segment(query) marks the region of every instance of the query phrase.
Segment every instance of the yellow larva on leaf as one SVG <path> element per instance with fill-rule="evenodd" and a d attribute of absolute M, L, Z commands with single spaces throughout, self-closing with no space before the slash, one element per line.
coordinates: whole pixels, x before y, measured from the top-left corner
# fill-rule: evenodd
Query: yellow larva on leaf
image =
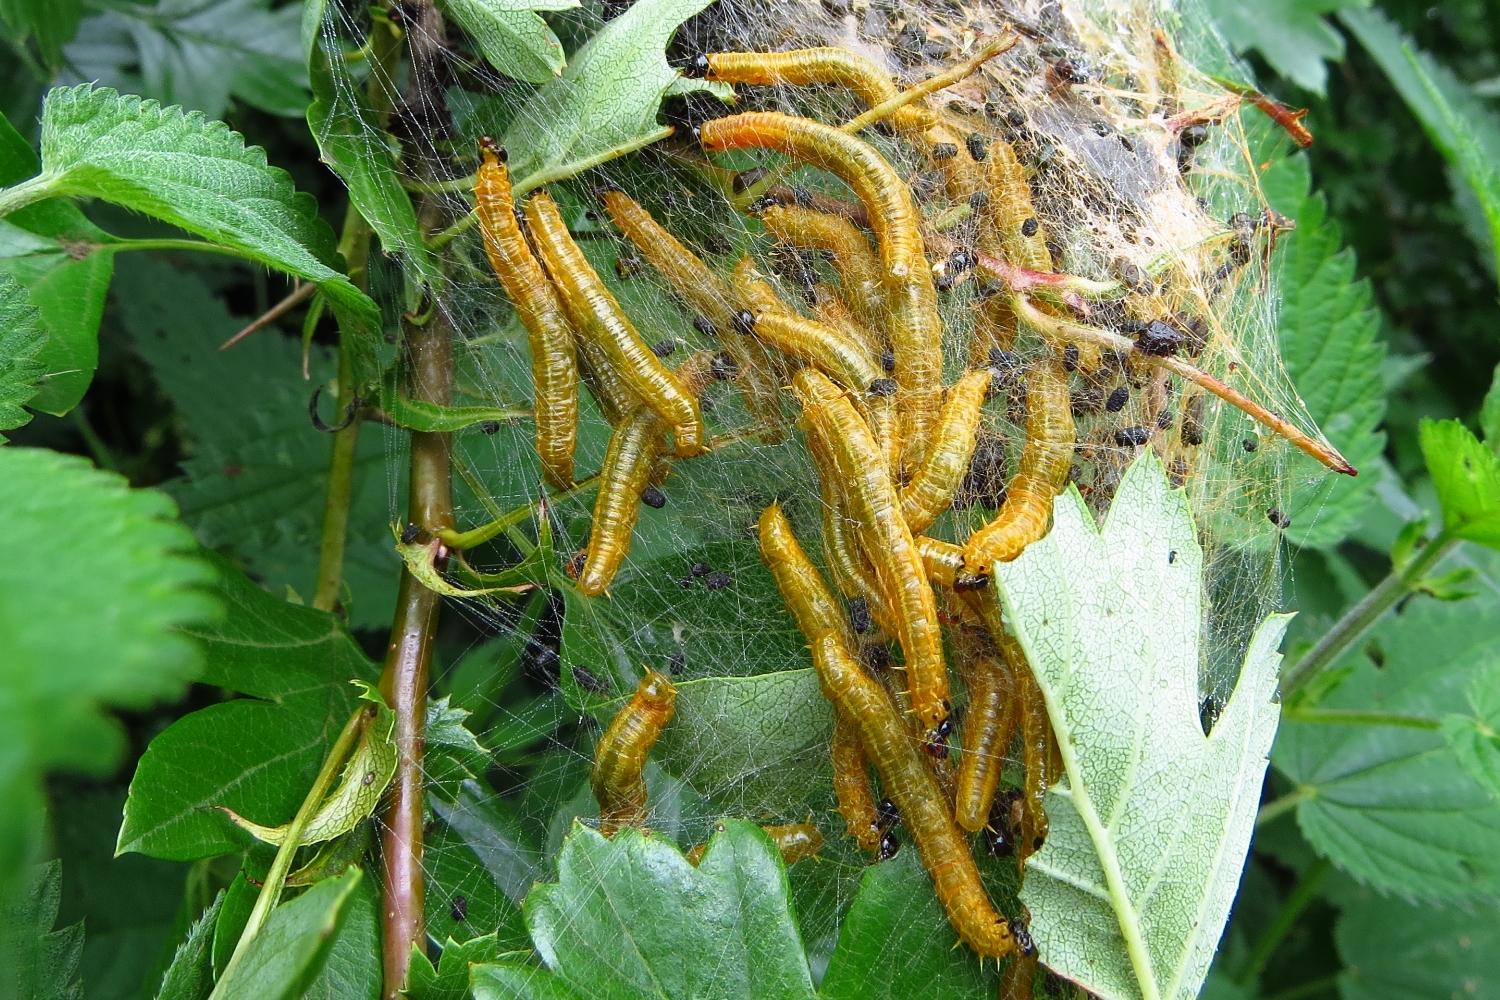
<path fill-rule="evenodd" d="M 642 495 L 650 484 L 657 459 L 665 450 L 666 426 L 655 413 L 644 405 L 639 405 L 623 418 L 611 437 L 599 478 L 599 483 L 586 557 L 577 577 L 577 589 L 587 596 L 598 596 L 608 587 L 629 551 L 633 531 L 638 518 Z"/>
<path fill-rule="evenodd" d="M 921 465 L 916 468 L 910 481 L 900 492 L 903 516 L 913 534 L 924 532 L 951 504 L 955 493 L 965 477 L 974 450 L 983 404 L 992 377 L 987 370 L 968 372 L 948 393 L 948 399 L 940 415 L 935 434 Z"/>
<path fill-rule="evenodd" d="M 642 826 L 647 818 L 647 790 L 642 774 L 649 752 L 674 714 L 676 689 L 665 675 L 648 668 L 631 699 L 615 716 L 597 744 L 591 778 L 592 789 L 600 808 L 600 832 L 611 837 L 623 826 Z"/>

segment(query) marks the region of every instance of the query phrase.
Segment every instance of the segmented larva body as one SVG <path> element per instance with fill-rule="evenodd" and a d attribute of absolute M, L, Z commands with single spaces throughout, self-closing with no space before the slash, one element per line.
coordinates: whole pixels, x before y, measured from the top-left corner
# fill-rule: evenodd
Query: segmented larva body
<path fill-rule="evenodd" d="M 931 581 L 950 590 L 960 593 L 973 591 L 988 587 L 989 575 L 972 575 L 967 572 L 964 562 L 964 551 L 962 547 L 949 542 L 923 535 L 916 538 L 918 549 L 928 576 Z"/>
<path fill-rule="evenodd" d="M 793 386 L 810 424 L 817 429 L 842 489 L 848 511 L 859 526 L 863 551 L 875 570 L 877 579 L 894 616 L 895 634 L 903 650 L 915 713 L 925 725 L 934 726 L 946 717 L 951 707 L 935 599 L 910 530 L 901 516 L 899 499 L 872 435 L 858 411 L 831 381 L 813 369 L 803 369 L 794 377 Z"/>
<path fill-rule="evenodd" d="M 894 395 L 895 384 L 888 381 L 869 356 L 864 345 L 835 328 L 794 314 L 767 311 L 757 315 L 754 326 L 755 334 L 762 342 L 784 353 L 817 367 L 855 392 L 864 393 L 880 389 L 877 383 L 890 384 L 890 392 L 879 395 Z"/>
<path fill-rule="evenodd" d="M 965 830 L 977 832 L 986 826 L 1012 737 L 1017 715 L 1016 682 L 1010 666 L 993 646 L 973 629 L 962 627 L 952 631 L 954 657 L 969 694 L 969 700 L 963 723 L 963 736 L 955 799 L 956 822 Z"/>
<path fill-rule="evenodd" d="M 824 840 L 820 830 L 810 822 L 791 824 L 763 826 L 761 828 L 770 838 L 780 854 L 785 865 L 789 867 L 807 858 L 815 856 L 822 848 Z M 686 860 L 695 867 L 699 866 L 707 848 L 707 842 L 693 846 L 685 855 Z"/>
<path fill-rule="evenodd" d="M 902 413 L 902 465 L 910 470 L 924 462 L 942 403 L 942 323 L 931 273 L 924 259 L 920 273 L 888 288 L 886 294 L 887 324 L 895 365 L 894 375 L 900 390 L 900 405 Z"/>
<path fill-rule="evenodd" d="M 603 191 L 604 205 L 612 220 L 643 256 L 694 309 L 712 324 L 724 347 L 734 359 L 739 370 L 739 381 L 747 410 L 769 429 L 762 433 L 762 441 L 770 445 L 781 440 L 780 424 L 781 410 L 776 378 L 764 352 L 736 335 L 737 319 L 733 293 L 722 278 L 651 216 L 647 210 L 617 188 Z"/>
<path fill-rule="evenodd" d="M 995 911 L 982 886 L 966 840 L 954 822 L 945 797 L 884 690 L 860 668 L 835 630 L 808 636 L 823 689 L 858 727 L 861 743 L 881 775 L 883 788 L 896 804 L 903 823 L 911 833 L 934 884 L 935 891 L 959 937 L 982 956 L 1000 957 L 1016 949 L 1008 922 Z M 780 587 L 784 578 L 797 586 L 809 575 L 822 582 L 790 530 L 770 525 L 762 518 L 761 553 Z"/>
<path fill-rule="evenodd" d="M 1017 862 L 1022 865 L 1028 857 L 1042 846 L 1049 828 L 1044 806 L 1047 791 L 1061 778 L 1058 749 L 1043 695 L 1029 668 L 1016 670 L 1016 684 L 1019 696 L 1018 710 L 1024 769 L 1024 809 L 1022 817 L 1020 842 L 1017 846 Z M 1007 635 L 1009 650 L 1001 643 L 1001 648 L 1008 658 L 1020 652 L 1019 644 Z M 1020 663 L 1025 664 L 1022 653 Z"/>
<path fill-rule="evenodd" d="M 846 505 L 828 449 L 814 428 L 808 427 L 807 442 L 820 483 L 823 545 L 824 557 L 838 589 L 849 598 L 865 598 L 876 625 L 890 636 L 895 634 L 895 616 L 876 577 L 855 536 L 856 529 L 848 518 Z"/>
<path fill-rule="evenodd" d="M 975 445 L 983 404 L 992 377 L 987 370 L 968 372 L 959 382 L 948 390 L 948 399 L 941 412 L 933 440 L 922 463 L 900 493 L 903 515 L 913 535 L 922 533 L 951 505 L 954 494 L 964 479 Z"/>
<path fill-rule="evenodd" d="M 822 848 L 824 841 L 823 835 L 816 825 L 810 822 L 763 826 L 762 830 L 769 836 L 788 867 L 802 860 L 815 856 Z"/>
<path fill-rule="evenodd" d="M 642 772 L 649 752 L 674 714 L 676 689 L 665 675 L 648 668 L 631 699 L 615 716 L 597 744 L 591 778 L 592 789 L 600 808 L 600 832 L 611 837 L 623 826 L 642 826 L 647 818 L 647 791 Z"/>
<path fill-rule="evenodd" d="M 979 302 L 974 315 L 974 323 L 969 356 L 970 367 L 983 368 L 990 363 L 990 350 L 1012 351 L 1019 332 L 1018 321 L 1006 295 L 997 293 L 990 295 Z"/>
<path fill-rule="evenodd" d="M 528 333 L 534 391 L 535 446 L 547 481 L 556 489 L 566 489 L 572 485 L 577 427 L 577 390 L 578 376 L 572 327 L 542 265 L 534 258 L 517 222 L 508 171 L 493 140 L 481 139 L 482 160 L 475 183 L 476 210 L 486 255 L 507 296 Z"/>
<path fill-rule="evenodd" d="M 814 286 L 813 312 L 822 322 L 839 330 L 862 344 L 871 357 L 878 357 L 886 351 L 886 344 L 872 329 L 859 321 L 838 288 L 825 282 L 817 282 Z"/>
<path fill-rule="evenodd" d="M 856 319 L 869 330 L 879 332 L 885 328 L 884 303 L 884 285 L 880 263 L 864 234 L 846 219 L 793 205 L 772 205 L 760 212 L 760 219 L 767 229 L 778 241 L 800 249 L 820 251 L 832 255 L 833 265 L 839 276 L 843 297 L 853 311 Z"/>
<path fill-rule="evenodd" d="M 848 835 L 855 839 L 861 848 L 873 854 L 878 851 L 883 834 L 868 772 L 868 761 L 860 740 L 858 727 L 843 710 L 836 708 L 835 723 L 830 749 L 832 761 L 833 785 L 840 813 L 844 821 Z"/>
<path fill-rule="evenodd" d="M 848 49 L 832 47 L 818 47 L 780 52 L 724 52 L 707 54 L 708 79 L 737 84 L 769 86 L 774 85 L 805 86 L 815 84 L 827 84 L 844 88 L 854 93 L 871 108 L 895 97 L 899 93 L 886 72 L 868 58 Z M 902 132 L 926 129 L 935 121 L 933 114 L 921 105 L 911 104 L 897 111 L 890 120 L 894 128 Z"/>
<path fill-rule="evenodd" d="M 850 638 L 847 619 L 839 603 L 827 589 L 816 569 L 809 561 L 774 568 L 786 604 L 801 631 L 806 634 L 830 630 L 836 631 L 846 639 Z M 778 551 L 788 544 L 792 529 L 779 503 L 773 503 L 763 511 L 759 521 L 760 538 L 772 540 L 772 551 Z"/>
<path fill-rule="evenodd" d="M 672 428 L 677 457 L 693 457 L 705 449 L 705 432 L 697 401 L 646 345 L 570 235 L 556 204 L 542 191 L 527 201 L 526 212 L 529 227 L 548 273 L 562 295 L 563 302 L 582 337 L 595 343 L 638 398 Z"/>
<path fill-rule="evenodd" d="M 1023 166 L 1018 159 L 1011 144 L 1003 140 L 997 140 L 991 145 L 988 160 L 989 197 L 982 215 L 979 238 L 981 249 L 986 249 L 998 242 L 998 248 L 1008 263 L 1032 271 L 1051 273 L 1054 266 L 1048 249 L 1044 230 L 1036 216 L 1031 194 Z"/>
<path fill-rule="evenodd" d="M 1049 353 L 1036 361 L 1026 376 L 1028 409 L 1027 432 L 1017 474 L 1009 484 L 1006 500 L 994 519 L 970 538 L 964 547 L 965 568 L 974 575 L 988 574 L 993 563 L 1013 560 L 1031 543 L 1045 536 L 1055 496 L 1066 483 L 1076 441 L 1076 429 L 1071 412 L 1067 376 L 1056 356 Z"/>
<path fill-rule="evenodd" d="M 699 133 L 704 149 L 715 151 L 745 148 L 768 148 L 834 174 L 850 186 L 869 211 L 870 223 L 878 241 L 884 273 L 888 281 L 899 281 L 911 275 L 914 269 L 925 269 L 922 240 L 918 226 L 918 216 L 909 191 L 891 166 L 870 145 L 833 127 L 808 119 L 771 112 L 750 112 L 706 121 Z"/>
<path fill-rule="evenodd" d="M 642 494 L 650 484 L 658 457 L 665 452 L 666 425 L 650 408 L 640 404 L 623 418 L 611 437 L 601 469 L 586 557 L 577 579 L 577 590 L 588 596 L 596 596 L 607 589 L 628 553 L 634 528 L 639 515 Z"/>

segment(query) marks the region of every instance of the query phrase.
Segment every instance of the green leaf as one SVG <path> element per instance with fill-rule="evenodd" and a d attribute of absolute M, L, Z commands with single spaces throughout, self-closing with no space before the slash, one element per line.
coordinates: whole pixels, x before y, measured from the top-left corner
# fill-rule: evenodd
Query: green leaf
<path fill-rule="evenodd" d="M 546 968 L 504 963 L 473 968 L 475 1000 L 521 997 L 713 997 L 717 1000 L 809 998 L 814 994 L 795 919 L 790 910 L 784 864 L 762 830 L 744 821 L 726 819 L 695 870 L 673 843 L 627 828 L 610 841 L 588 827 L 576 826 L 565 842 L 558 863 L 559 883 L 536 886 L 526 903 L 527 923 Z"/>
<path fill-rule="evenodd" d="M 1380 373 L 1385 354 L 1369 281 L 1357 278 L 1354 250 L 1342 247 L 1341 227 L 1330 219 L 1323 196 L 1306 197 L 1306 161 L 1299 157 L 1296 168 L 1278 167 L 1301 178 L 1295 203 L 1285 207 L 1294 212 L 1298 228 L 1281 242 L 1284 247 L 1277 259 L 1278 286 L 1282 294 L 1277 327 L 1284 365 L 1315 424 L 1362 474 L 1357 477 L 1331 475 L 1303 455 L 1293 459 L 1290 537 L 1300 546 L 1330 548 L 1358 527 L 1380 476 L 1378 466 L 1386 436 L 1378 430 L 1385 416 L 1387 391 Z"/>
<path fill-rule="evenodd" d="M 397 426 L 423 432 L 454 432 L 480 424 L 490 424 L 515 421 L 520 418 L 532 416 L 530 411 L 482 406 L 446 406 L 409 398 L 402 393 L 397 384 L 395 368 L 391 368 L 383 379 L 373 401 Z"/>
<path fill-rule="evenodd" d="M 665 46 L 683 21 L 707 7 L 711 0 L 642 0 L 608 23 L 577 53 L 561 77 L 544 84 L 506 135 L 512 176 L 517 178 L 517 194 L 573 175 L 582 170 L 670 135 L 670 129 L 655 124 L 660 101 L 669 91 L 676 94 L 702 90 L 726 96 L 727 88 L 684 78 L 665 61 Z"/>
<path fill-rule="evenodd" d="M 31 303 L 40 311 L 46 338 L 36 358 L 46 376 L 28 406 L 61 416 L 77 404 L 89 385 L 97 363 L 97 334 L 113 266 L 113 252 L 107 247 L 115 239 L 89 222 L 75 205 L 65 199 L 49 199 L 16 211 L 0 223 L 0 268 L 27 288 Z M 0 117 L 0 184 L 12 186 L 37 174 L 40 164 L 30 144 Z"/>
<path fill-rule="evenodd" d="M 1480 417 L 1480 427 L 1486 444 L 1494 451 L 1500 451 L 1500 365 L 1497 365 L 1490 388 L 1483 400 Z"/>
<path fill-rule="evenodd" d="M 468 1000 L 470 984 L 470 964 L 492 962 L 498 958 L 501 950 L 495 934 L 491 934 L 464 942 L 456 942 L 450 936 L 443 945 L 439 964 L 436 969 L 425 954 L 414 948 L 409 973 L 409 983 L 404 995 L 411 1000 Z"/>
<path fill-rule="evenodd" d="M 451 802 L 457 798 L 460 783 L 484 773 L 490 760 L 490 754 L 464 724 L 471 713 L 465 709 L 453 707 L 448 696 L 429 700 L 424 731 L 425 748 L 423 762 L 426 784 L 429 790 Z"/>
<path fill-rule="evenodd" d="M 534 12 L 540 10 L 561 10 L 579 7 L 579 0 L 442 0 L 442 9 L 478 43 L 487 61 L 499 72 L 512 78 L 538 84 L 547 82 L 560 75 L 566 62 L 562 46 L 545 21 Z"/>
<path fill-rule="evenodd" d="M 25 184 L 51 196 L 96 197 L 152 216 L 242 253 L 247 258 L 318 284 L 343 323 L 366 336 L 345 338 L 349 341 L 369 341 L 380 320 L 378 307 L 337 270 L 331 229 L 318 218 L 313 197 L 295 191 L 285 170 L 268 166 L 263 149 L 245 146 L 243 138 L 220 122 L 106 89 L 83 86 L 50 90 L 42 108 L 42 174 Z M 376 378 L 373 343 L 363 343 L 353 366 L 362 385 Z"/>
<path fill-rule="evenodd" d="M 0 979 L 0 995 L 11 1000 L 83 1000 L 83 985 L 77 979 L 84 938 L 83 923 L 54 930 L 61 895 L 62 879 L 60 861 L 33 867 L 21 885 L 3 887 L 6 891 L 0 893 L 0 950 L 4 979 Z"/>
<path fill-rule="evenodd" d="M 1042 851 L 1030 857 L 1021 898 L 1031 912 L 1031 932 L 1048 967 L 1104 998 L 1196 998 L 1220 939 L 1245 860 L 1279 708 L 1275 702 L 1280 640 L 1289 617 L 1272 617 L 1256 629 L 1236 686 L 1210 736 L 1205 737 L 1198 711 L 1203 556 L 1184 493 L 1169 489 L 1161 463 L 1148 452 L 1128 467 L 1101 533 L 1075 488 L 1057 500 L 1051 533 L 1012 563 L 997 565 L 997 581 L 1008 624 L 1015 629 L 1045 698 L 1066 767 L 1066 781 L 1053 787 L 1045 804 L 1051 828 Z"/>
<path fill-rule="evenodd" d="M 524 895 L 514 902 L 503 893 L 482 861 L 464 839 L 445 823 L 440 823 L 425 842 L 423 863 L 428 879 L 426 894 L 426 927 L 430 937 L 464 941 L 485 937 L 500 941 L 504 950 L 530 950 L 530 939 L 526 932 L 520 908 Z M 518 887 L 523 894 L 529 883 Z"/>
<path fill-rule="evenodd" d="M 0 4 L 0 17 L 11 38 L 23 46 L 28 37 L 35 38 L 44 66 L 55 71 L 63 66 L 62 49 L 78 33 L 83 7 L 83 0 L 3 0 Z"/>
<path fill-rule="evenodd" d="M 1500 174 L 1495 173 L 1500 160 L 1500 117 L 1473 93 L 1469 87 L 1433 57 L 1417 48 L 1379 9 L 1343 10 L 1339 18 L 1380 66 L 1457 176 L 1450 177 L 1456 192 L 1466 183 L 1477 199 L 1488 226 L 1488 245 L 1480 247 L 1491 257 L 1497 252 L 1495 237 L 1500 218 Z"/>
<path fill-rule="evenodd" d="M 87 929 L 81 971 L 91 996 L 128 996 L 153 993 L 170 961 L 172 947 L 188 929 L 193 915 L 184 909 L 186 866 L 136 855 L 115 859 L 113 850 L 125 799 L 124 787 L 80 782 L 53 782 L 51 820 L 55 849 L 63 864 L 63 923 L 82 920 Z"/>
<path fill-rule="evenodd" d="M 211 118 L 222 117 L 232 97 L 271 114 L 299 117 L 308 105 L 306 72 L 298 55 L 299 3 L 275 8 L 266 0 L 158 0 L 156 4 L 119 3 L 84 21 L 67 55 L 79 78 L 201 112 Z"/>
<path fill-rule="evenodd" d="M 215 994 L 223 1000 L 295 1000 L 305 994 L 327 960 L 355 892 L 364 877 L 361 869 L 351 868 L 345 875 L 321 882 L 296 899 L 278 906 L 235 966 L 218 983 Z"/>
<path fill-rule="evenodd" d="M 927 1000 L 962 1000 L 994 997 L 996 990 L 992 977 L 985 976 L 970 952 L 954 947 L 959 941 L 932 889 L 932 883 L 915 849 L 901 850 L 894 859 L 865 868 L 857 894 L 842 925 L 837 945 L 818 994 L 824 1000 L 900 1000 L 919 996 Z"/>
<path fill-rule="evenodd" d="M 230 613 L 219 626 L 188 631 L 204 648 L 207 663 L 202 681 L 248 695 L 188 714 L 152 740 L 133 777 L 116 851 L 135 851 L 174 860 L 191 860 L 241 851 L 251 839 L 212 806 L 224 806 L 259 823 L 272 826 L 290 820 L 358 699 L 350 679 L 373 680 L 377 671 L 334 615 L 278 600 L 221 561 L 219 590 Z"/>
<path fill-rule="evenodd" d="M 1441 731 L 1462 768 L 1496 799 L 1500 801 L 1500 725 L 1500 662 L 1493 662 L 1474 673 L 1467 692 L 1469 714 L 1451 714 L 1444 718 Z"/>
<path fill-rule="evenodd" d="M 1455 997 L 1488 995 L 1500 977 L 1500 909 L 1488 903 L 1465 907 L 1429 907 L 1397 899 L 1374 897 L 1346 907 L 1336 929 L 1336 943 L 1345 967 L 1338 978 L 1342 1000 L 1450 1000 Z"/>
<path fill-rule="evenodd" d="M 159 385 L 171 396 L 192 446 L 191 456 L 181 464 L 186 476 L 165 485 L 182 506 L 184 518 L 207 547 L 230 551 L 278 596 L 288 588 L 310 595 L 316 586 L 331 439 L 314 431 L 308 416 L 308 398 L 314 385 L 336 377 L 335 359 L 315 344 L 308 360 L 312 381 L 301 380 L 301 350 L 295 341 L 267 329 L 224 352 L 217 346 L 243 326 L 197 276 L 136 253 L 120 259 L 117 295 L 123 322 Z M 384 436 L 375 427 L 363 431 L 356 455 L 344 575 L 352 596 L 351 621 L 355 627 L 388 627 L 393 612 L 400 561 L 392 550 Z M 404 489 L 400 479 L 390 488 Z"/>
<path fill-rule="evenodd" d="M 1483 445 L 1459 420 L 1434 421 L 1424 418 L 1418 428 L 1422 451 L 1442 507 L 1445 533 L 1500 550 L 1500 457 Z"/>
<path fill-rule="evenodd" d="M 349 897 L 340 918 L 340 927 L 317 977 L 300 994 L 299 1000 L 380 1000 L 382 980 L 381 957 L 380 895 L 375 879 L 362 879 Z M 351 868 L 345 876 L 359 873 L 359 868 Z"/>
<path fill-rule="evenodd" d="M 466 781 L 461 786 L 457 799 L 451 803 L 436 797 L 428 798 L 433 811 L 484 866 L 495 886 L 510 899 L 519 904 L 542 873 L 544 860 L 542 853 L 533 843 L 522 823 L 505 801 L 477 781 Z"/>
<path fill-rule="evenodd" d="M 831 780 L 827 750 L 834 719 L 830 703 L 822 697 L 816 673 L 809 668 L 744 677 L 715 677 L 679 682 L 675 715 L 653 751 L 653 758 L 669 773 L 691 784 L 696 790 L 754 815 L 763 812 L 789 814 L 806 807 Z"/>
<path fill-rule="evenodd" d="M 1460 767 L 1437 729 L 1300 722 L 1287 720 L 1276 746 L 1273 763 L 1293 784 L 1301 798 L 1296 817 L 1309 843 L 1348 873 L 1380 890 L 1419 899 L 1460 900 L 1494 897 L 1500 890 L 1500 805 Z M 1415 598 L 1397 615 L 1386 615 L 1363 644 L 1334 666 L 1347 676 L 1316 705 L 1318 709 L 1387 713 L 1436 720 L 1469 710 L 1466 696 L 1475 673 L 1500 657 L 1500 599 L 1489 591 L 1458 605 Z"/>
<path fill-rule="evenodd" d="M 224 891 L 220 891 L 213 903 L 192 926 L 187 937 L 177 948 L 170 966 L 156 995 L 157 1000 L 206 1000 L 214 985 L 212 955 L 214 931 L 225 897 Z"/>
<path fill-rule="evenodd" d="M 1370 0 L 1208 0 L 1206 6 L 1232 47 L 1240 53 L 1257 48 L 1275 70 L 1300 86 L 1322 95 L 1326 85 L 1326 61 L 1342 61 L 1344 54 L 1343 36 L 1325 21 L 1322 15 L 1348 8 L 1365 6 Z"/>
<path fill-rule="evenodd" d="M 40 315 L 31 302 L 26 290 L 7 274 L 0 270 L 0 431 L 16 428 L 30 421 L 31 416 L 22 408 L 35 394 L 45 370 L 37 358 L 45 339 Z M 0 433 L 0 444 L 6 440 Z"/>
<path fill-rule="evenodd" d="M 356 209 L 379 237 L 383 249 L 408 261 L 420 279 L 436 287 L 441 281 L 424 243 L 410 195 L 402 187 L 387 134 L 378 127 L 378 118 L 370 109 L 341 52 L 329 53 L 327 36 L 319 32 L 308 61 L 314 101 L 307 108 L 307 121 L 324 161 L 342 178 Z M 323 22 L 322 3 L 309 3 L 306 15 L 314 26 Z"/>
<path fill-rule="evenodd" d="M 49 769 L 108 772 L 124 748 L 123 727 L 101 710 L 105 706 L 139 709 L 179 694 L 200 669 L 200 652 L 173 628 L 213 619 L 220 608 L 204 590 L 214 573 L 196 554 L 191 535 L 176 522 L 172 501 L 154 490 L 131 491 L 122 477 L 98 471 L 80 458 L 40 450 L 0 447 L 0 505 L 12 536 L 0 572 L 0 689 L 7 693 L 0 710 L 0 791 L 8 805 L 0 814 L 0 890 L 9 885 L 34 833 L 35 782 Z"/>

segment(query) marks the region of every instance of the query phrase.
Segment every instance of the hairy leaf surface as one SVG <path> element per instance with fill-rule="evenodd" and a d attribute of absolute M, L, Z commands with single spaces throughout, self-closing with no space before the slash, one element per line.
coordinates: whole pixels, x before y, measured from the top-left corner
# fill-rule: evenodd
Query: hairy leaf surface
<path fill-rule="evenodd" d="M 30 182 L 51 195 L 96 197 L 152 216 L 240 252 L 255 261 L 318 284 L 344 323 L 367 336 L 348 339 L 361 344 L 354 369 L 362 384 L 375 379 L 374 346 L 369 335 L 379 325 L 379 308 L 335 269 L 338 265 L 331 229 L 318 217 L 312 196 L 296 192 L 286 172 L 267 164 L 265 153 L 220 122 L 101 87 L 83 86 L 50 90 L 42 108 L 41 175 Z"/>
<path fill-rule="evenodd" d="M 1293 781 L 1305 798 L 1297 808 L 1297 819 L 1309 843 L 1347 872 L 1380 890 L 1426 900 L 1457 900 L 1494 897 L 1500 889 L 1500 802 L 1457 764 L 1440 731 L 1407 727 L 1300 722 L 1288 719 L 1274 754 L 1275 767 Z M 1362 644 L 1331 669 L 1347 673 L 1341 684 L 1316 704 L 1319 710 L 1391 713 L 1436 721 L 1469 710 L 1467 695 L 1474 678 L 1500 655 L 1500 600 L 1489 590 L 1457 604 L 1416 596 L 1401 612 L 1382 619 Z"/>
<path fill-rule="evenodd" d="M 1097 529 L 1075 489 L 1057 500 L 1051 534 L 996 571 L 1007 618 L 1021 640 L 1045 697 L 1066 767 L 1066 781 L 1052 788 L 1045 805 L 1052 825 L 1044 848 L 1030 858 L 1022 898 L 1032 913 L 1031 929 L 1046 965 L 1103 998 L 1195 998 L 1215 952 L 1243 867 L 1279 711 L 1274 698 L 1284 617 L 1267 619 L 1251 642 L 1238 684 L 1209 737 L 1199 721 L 1198 688 L 1202 555 L 1184 494 L 1169 489 L 1160 462 L 1148 452 L 1127 470 L 1102 531 Z"/>
<path fill-rule="evenodd" d="M 503 75 L 533 83 L 545 83 L 560 75 L 566 62 L 562 46 L 545 21 L 535 12 L 542 10 L 561 10 L 579 7 L 579 0 L 442 0 L 442 9 L 475 39 L 488 62 Z"/>
<path fill-rule="evenodd" d="M 97 470 L 80 457 L 9 446 L 0 448 L 0 502 L 10 534 L 6 559 L 0 561 L 0 762 L 0 860 L 0 887 L 8 884 L 23 860 L 39 803 L 37 781 L 49 769 L 107 772 L 125 746 L 123 729 L 103 707 L 144 708 L 163 698 L 176 697 L 198 673 L 203 658 L 193 643 L 173 629 L 216 617 L 219 603 L 202 588 L 214 578 L 212 568 L 198 557 L 190 533 L 176 522 L 172 501 L 154 490 L 130 490 L 124 478 Z"/>
<path fill-rule="evenodd" d="M 1481 443 L 1459 420 L 1435 421 L 1424 419 L 1418 427 L 1422 451 L 1441 505 L 1445 531 L 1455 537 L 1470 540 L 1494 549 L 1500 549 L 1500 456 Z"/>
<path fill-rule="evenodd" d="M 45 370 L 37 357 L 43 346 L 46 335 L 42 327 L 40 314 L 32 304 L 26 289 L 4 272 L 0 270 L 0 431 L 21 427 L 32 418 L 23 407 L 36 393 Z M 0 433 L 0 444 L 7 439 Z"/>

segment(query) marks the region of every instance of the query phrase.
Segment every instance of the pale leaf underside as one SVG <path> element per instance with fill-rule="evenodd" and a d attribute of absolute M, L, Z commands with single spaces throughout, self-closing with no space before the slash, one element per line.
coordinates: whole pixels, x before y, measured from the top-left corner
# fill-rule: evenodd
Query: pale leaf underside
<path fill-rule="evenodd" d="M 1023 895 L 1042 959 L 1052 969 L 1103 998 L 1191 998 L 1197 996 L 1218 943 L 1244 863 L 1280 706 L 1274 700 L 1280 657 L 1276 650 L 1289 617 L 1274 616 L 1261 625 L 1250 645 L 1238 684 L 1209 738 L 1203 732 L 1198 714 L 1202 557 L 1184 495 L 1169 489 L 1159 461 L 1147 454 L 1133 465 L 1120 486 L 1104 529 L 1099 532 L 1075 490 L 1057 500 L 1052 533 L 998 572 L 1006 614 L 1026 650 L 1045 695 L 1066 765 L 1067 779 L 1052 790 L 1045 805 L 1052 825 L 1044 848 L 1030 859 Z"/>

